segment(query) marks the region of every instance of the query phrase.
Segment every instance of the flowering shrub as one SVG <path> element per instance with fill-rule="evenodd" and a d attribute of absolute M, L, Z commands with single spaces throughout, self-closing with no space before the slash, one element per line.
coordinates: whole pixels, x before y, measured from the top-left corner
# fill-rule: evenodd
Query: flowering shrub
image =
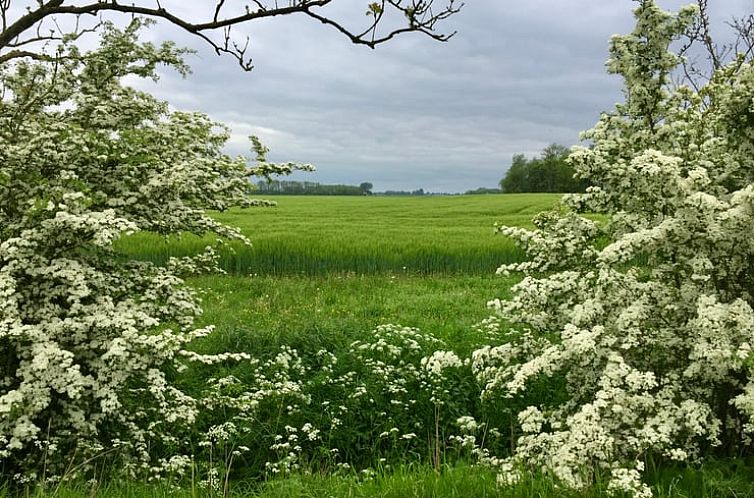
<path fill-rule="evenodd" d="M 222 237 L 244 240 L 238 232 L 215 222 L 204 210 L 259 204 L 250 199 L 249 175 L 288 172 L 296 166 L 266 164 L 262 144 L 254 143 L 261 163 L 251 170 L 243 158 L 231 158 L 220 151 L 228 136 L 227 130 L 201 114 L 170 111 L 166 103 L 122 84 L 125 76 L 157 78 L 155 68 L 162 63 L 186 73 L 181 51 L 170 45 L 137 44 L 137 31 L 143 23 L 136 19 L 124 32 L 107 25 L 103 28 L 100 49 L 82 54 L 69 40 L 61 45 L 55 61 L 5 63 L 0 68 L 3 92 L 0 102 L 0 454 L 4 472 L 22 479 L 36 479 L 74 469 L 98 454 L 123 456 L 126 470 L 150 470 L 150 449 L 177 443 L 181 429 L 194 423 L 202 403 L 173 386 L 170 378 L 192 361 L 221 361 L 237 355 L 207 359 L 186 352 L 183 345 L 212 331 L 191 326 L 200 309 L 194 293 L 184 285 L 181 276 L 213 267 L 213 250 L 194 258 L 171 260 L 165 268 L 122 259 L 111 245 L 122 234 L 144 229 L 163 234 L 213 232 Z"/>
<path fill-rule="evenodd" d="M 680 60 L 667 49 L 695 18 L 695 8 L 683 8 L 676 16 L 660 10 L 652 0 L 642 0 L 635 12 L 637 23 L 634 33 L 611 38 L 608 70 L 624 77 L 626 101 L 602 116 L 594 128 L 583 135 L 592 146 L 574 148 L 569 158 L 580 177 L 590 179 L 593 185 L 585 195 L 565 196 L 562 209 L 538 217 L 534 231 L 501 226 L 500 233 L 513 238 L 533 255 L 529 262 L 501 267 L 499 272 L 520 271 L 525 275 L 509 299 L 490 303 L 511 326 L 507 342 L 475 351 L 473 369 L 485 386 L 485 395 L 524 399 L 537 380 L 553 379 L 564 383 L 564 397 L 538 398 L 517 414 L 521 431 L 513 457 L 504 464 L 508 470 L 522 466 L 549 469 L 563 484 L 579 488 L 591 484 L 597 472 L 608 474 L 610 490 L 641 496 L 652 494 L 641 480 L 644 459 L 649 456 L 679 461 L 691 461 L 712 451 L 731 455 L 750 448 L 754 417 L 754 380 L 752 376 L 754 247 L 749 229 L 754 223 L 754 67 L 741 56 L 720 71 L 699 91 L 673 86 L 670 77 Z M 602 213 L 607 221 L 601 224 L 577 214 L 583 211 Z M 514 476 L 502 476 L 501 482 L 515 482 Z"/>

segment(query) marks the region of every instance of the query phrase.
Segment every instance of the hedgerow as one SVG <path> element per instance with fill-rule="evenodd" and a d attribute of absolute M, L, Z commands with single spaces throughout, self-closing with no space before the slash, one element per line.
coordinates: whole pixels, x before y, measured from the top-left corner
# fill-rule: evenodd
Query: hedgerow
<path fill-rule="evenodd" d="M 517 468 L 545 468 L 566 485 L 578 488 L 590 485 L 598 474 L 608 474 L 610 489 L 647 497 L 652 493 L 640 477 L 647 459 L 689 462 L 713 454 L 736 455 L 750 450 L 754 425 L 754 380 L 753 371 L 754 317 L 752 292 L 754 251 L 751 234 L 754 223 L 754 68 L 741 53 L 699 90 L 673 84 L 672 77 L 681 60 L 668 49 L 694 21 L 697 11 L 689 6 L 674 15 L 660 9 L 652 0 L 642 0 L 635 12 L 637 23 L 632 34 L 611 38 L 608 71 L 623 76 L 625 101 L 601 116 L 596 126 L 582 136 L 590 145 L 572 149 L 570 160 L 578 175 L 593 182 L 585 195 L 566 196 L 562 209 L 538 217 L 535 231 L 502 226 L 500 232 L 517 240 L 533 256 L 529 262 L 502 266 L 499 272 L 522 272 L 525 278 L 513 288 L 513 298 L 490 303 L 511 326 L 506 343 L 481 349 L 474 354 L 474 368 L 485 386 L 485 395 L 529 399 L 531 405 L 518 413 L 522 434 L 501 481 L 515 481 Z M 565 380 L 565 399 L 532 399 L 525 396 L 535 379 L 559 379 Z M 582 216 L 583 211 L 604 214 L 607 223 L 598 223 Z"/>

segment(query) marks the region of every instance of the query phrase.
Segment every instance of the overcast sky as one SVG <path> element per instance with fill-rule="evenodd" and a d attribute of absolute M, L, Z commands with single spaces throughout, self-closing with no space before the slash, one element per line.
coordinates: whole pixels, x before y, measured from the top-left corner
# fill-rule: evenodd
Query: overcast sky
<path fill-rule="evenodd" d="M 194 72 L 186 79 L 167 71 L 156 86 L 143 86 L 181 110 L 199 110 L 232 127 L 233 137 L 227 148 L 233 154 L 248 152 L 248 134 L 257 134 L 271 149 L 270 160 L 311 162 L 318 168 L 316 173 L 297 174 L 294 178 L 325 183 L 374 183 L 374 190 L 423 188 L 433 192 L 460 192 L 482 186 L 495 187 L 517 152 L 536 156 L 548 143 L 576 144 L 580 131 L 593 126 L 601 110 L 608 110 L 621 99 L 620 78 L 604 73 L 609 36 L 632 30 L 634 1 L 624 0 L 468 0 L 461 13 L 445 22 L 445 30 L 459 32 L 447 44 L 416 34 L 404 36 L 374 50 L 352 44 L 331 29 L 303 17 L 279 18 L 247 26 L 255 69 L 245 74 L 230 57 L 219 57 L 198 41 L 162 25 L 152 29 L 149 36 L 158 39 L 172 38 L 199 51 L 188 59 Z M 753 0 L 710 0 L 717 25 L 734 14 L 754 11 Z M 340 0 L 354 10 L 334 13 L 354 22 L 365 22 L 366 0 Z M 664 8 L 674 9 L 687 2 L 676 0 L 659 1 Z"/>

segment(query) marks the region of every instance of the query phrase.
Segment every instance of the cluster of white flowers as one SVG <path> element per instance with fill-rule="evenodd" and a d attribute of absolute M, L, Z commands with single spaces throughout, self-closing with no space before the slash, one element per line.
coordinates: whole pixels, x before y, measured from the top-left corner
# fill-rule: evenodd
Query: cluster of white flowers
<path fill-rule="evenodd" d="M 469 416 L 462 416 L 457 419 L 456 423 L 463 434 L 475 433 L 479 427 L 478 423 L 473 417 Z"/>
<path fill-rule="evenodd" d="M 448 440 L 451 444 L 455 444 L 460 449 L 470 450 L 472 454 L 478 453 L 482 452 L 482 448 L 479 447 L 477 439 L 477 433 L 481 431 L 486 425 L 483 423 L 479 423 L 471 416 L 466 415 L 456 418 L 456 425 L 459 429 L 461 433 L 460 435 L 453 435 L 449 436 Z M 477 456 L 483 456 L 478 454 Z"/>
<path fill-rule="evenodd" d="M 616 468 L 611 471 L 611 478 L 607 489 L 612 493 L 623 493 L 636 498 L 651 498 L 652 494 L 651 490 L 646 484 L 642 482 L 640 473 L 644 470 L 644 466 L 642 462 L 636 462 L 635 468 Z"/>
<path fill-rule="evenodd" d="M 416 451 L 429 442 L 420 435 L 442 427 L 441 447 L 449 442 L 473 455 L 477 449 L 477 435 L 483 425 L 468 417 L 460 419 L 461 432 L 473 432 L 454 437 L 456 413 L 467 413 L 467 403 L 452 406 L 451 392 L 459 392 L 458 378 L 465 379 L 472 387 L 468 394 L 472 400 L 477 388 L 469 360 L 462 361 L 455 352 L 442 350 L 443 343 L 432 335 L 413 328 L 396 325 L 381 325 L 362 340 L 354 341 L 339 357 L 323 349 L 305 356 L 295 349 L 284 346 L 267 360 L 229 357 L 239 362 L 238 376 L 227 376 L 210 380 L 200 405 L 204 416 L 211 412 L 225 418 L 226 423 L 217 423 L 204 431 L 203 449 L 214 452 L 214 466 L 208 466 L 207 461 L 193 461 L 199 472 L 214 479 L 227 475 L 231 452 L 251 438 L 256 438 L 257 455 L 268 449 L 264 470 L 269 475 L 285 475 L 293 471 L 307 472 L 323 466 L 342 469 L 359 461 L 362 466 L 377 463 L 350 453 L 357 440 L 360 447 L 372 445 L 383 455 L 392 453 L 404 456 L 409 451 Z M 214 364 L 214 360 L 207 362 L 199 355 L 198 362 Z"/>
<path fill-rule="evenodd" d="M 121 84 L 125 76 L 156 78 L 155 66 L 165 63 L 185 72 L 181 52 L 170 43 L 159 46 L 138 43 L 139 20 L 135 20 L 124 32 L 103 24 L 101 48 L 84 54 L 69 39 L 64 40 L 58 61 L 20 61 L 0 64 L 0 288 L 0 454 L 5 474 L 29 477 L 44 459 L 49 474 L 87 467 L 80 464 L 103 452 L 125 462 L 125 471 L 151 473 L 155 466 L 149 448 L 179 442 L 181 431 L 195 423 L 202 404 L 175 387 L 169 377 L 193 361 L 210 364 L 232 360 L 247 361 L 247 354 L 210 356 L 184 351 L 190 340 L 209 334 L 212 328 L 198 329 L 191 324 L 200 311 L 197 296 L 183 284 L 182 275 L 215 268 L 213 250 L 193 258 L 173 259 L 164 267 L 125 259 L 114 251 L 113 242 L 124 234 L 145 230 L 165 234 L 189 232 L 244 240 L 238 231 L 224 226 L 205 215 L 205 210 L 254 205 L 248 175 L 292 171 L 293 165 L 269 165 L 262 156 L 257 170 L 248 169 L 245 158 L 233 158 L 221 153 L 229 131 L 200 114 L 169 111 L 167 104 Z M 186 458 L 161 460 L 166 472 L 177 472 Z"/>
<path fill-rule="evenodd" d="M 454 368 L 463 366 L 462 360 L 452 351 L 436 351 L 428 357 L 422 358 L 421 365 L 430 375 L 437 376 L 441 376 L 443 371 L 448 368 Z"/>
<path fill-rule="evenodd" d="M 509 299 L 490 301 L 490 306 L 511 326 L 499 345 L 490 345 L 472 354 L 474 372 L 485 386 L 483 395 L 526 399 L 531 386 L 546 380 L 564 388 L 564 395 L 537 399 L 517 416 L 522 432 L 509 468 L 549 469 L 562 483 L 578 488 L 590 485 L 597 472 L 608 477 L 610 489 L 644 497 L 652 494 L 641 481 L 642 460 L 648 455 L 682 461 L 698 457 L 705 447 L 732 454 L 751 444 L 754 416 L 754 377 L 752 373 L 754 246 L 751 242 L 751 228 L 754 224 L 754 110 L 754 68 L 742 58 L 719 70 L 700 92 L 672 85 L 669 77 L 680 61 L 667 48 L 695 18 L 695 8 L 685 8 L 675 15 L 663 11 L 651 0 L 642 0 L 636 10 L 637 26 L 633 34 L 612 37 L 609 71 L 624 76 L 627 100 L 610 113 L 604 113 L 595 127 L 583 135 L 592 146 L 574 148 L 569 159 L 579 175 L 594 184 L 584 195 L 567 195 L 559 209 L 536 218 L 534 230 L 500 227 L 500 232 L 514 239 L 533 256 L 529 262 L 501 267 L 500 272 L 518 271 L 526 274 Z M 595 222 L 577 213 L 584 211 L 601 214 L 604 221 Z M 507 472 L 500 480 L 511 481 Z M 483 326 L 495 329 L 494 321 Z"/>

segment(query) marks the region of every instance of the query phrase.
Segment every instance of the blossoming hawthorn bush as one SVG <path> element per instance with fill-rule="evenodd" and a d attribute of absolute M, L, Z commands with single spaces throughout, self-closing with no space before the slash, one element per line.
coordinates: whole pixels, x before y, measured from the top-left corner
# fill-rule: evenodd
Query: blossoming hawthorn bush
<path fill-rule="evenodd" d="M 192 361 L 222 361 L 244 355 L 200 356 L 183 350 L 188 342 L 211 331 L 191 326 L 200 309 L 196 297 L 180 278 L 187 273 L 213 267 L 212 250 L 198 257 L 172 261 L 165 267 L 125 260 L 113 251 L 112 242 L 122 234 L 145 229 L 163 234 L 215 232 L 220 237 L 244 240 L 238 232 L 207 217 L 205 210 L 259 204 L 251 199 L 249 176 L 291 172 L 294 164 L 274 165 L 264 161 L 265 148 L 255 141 L 259 166 L 249 169 L 244 158 L 232 158 L 220 152 L 229 132 L 202 114 L 170 111 L 167 104 L 121 83 L 124 77 L 157 78 L 156 67 L 163 63 L 185 74 L 184 53 L 169 43 L 160 46 L 138 43 L 137 32 L 144 23 L 136 19 L 124 32 L 106 24 L 102 30 L 100 49 L 82 54 L 70 40 L 62 44 L 55 60 L 35 62 L 21 61 L 0 66 L 2 97 L 0 101 L 0 458 L 5 474 L 30 479 L 60 472 L 99 454 L 115 452 L 126 458 L 126 468 L 149 467 L 151 448 L 177 441 L 181 428 L 193 423 L 201 403 L 171 385 L 170 376 Z"/>
<path fill-rule="evenodd" d="M 752 375 L 754 250 L 751 228 L 754 224 L 754 67 L 740 56 L 721 70 L 698 92 L 671 84 L 670 76 L 680 61 L 668 48 L 694 20 L 696 9 L 684 7 L 675 16 L 662 10 L 651 0 L 641 0 L 635 12 L 637 23 L 633 34 L 612 37 L 608 70 L 625 78 L 625 100 L 583 135 L 592 145 L 574 148 L 569 159 L 580 177 L 589 178 L 594 186 L 583 196 L 566 196 L 562 209 L 537 217 L 535 231 L 502 226 L 500 232 L 515 239 L 533 255 L 529 262 L 501 267 L 499 272 L 520 271 L 525 275 L 510 299 L 491 303 L 510 324 L 509 342 L 474 352 L 474 369 L 485 385 L 485 396 L 525 397 L 531 385 L 542 378 L 564 379 L 565 397 L 539 400 L 518 414 L 522 434 L 507 469 L 521 465 L 547 469 L 569 487 L 589 486 L 597 472 L 609 474 L 611 489 L 645 497 L 652 493 L 640 478 L 646 456 L 687 462 L 712 453 L 737 454 L 750 448 L 754 421 L 754 379 Z M 578 214 L 584 210 L 603 214 L 607 221 L 599 224 Z"/>

